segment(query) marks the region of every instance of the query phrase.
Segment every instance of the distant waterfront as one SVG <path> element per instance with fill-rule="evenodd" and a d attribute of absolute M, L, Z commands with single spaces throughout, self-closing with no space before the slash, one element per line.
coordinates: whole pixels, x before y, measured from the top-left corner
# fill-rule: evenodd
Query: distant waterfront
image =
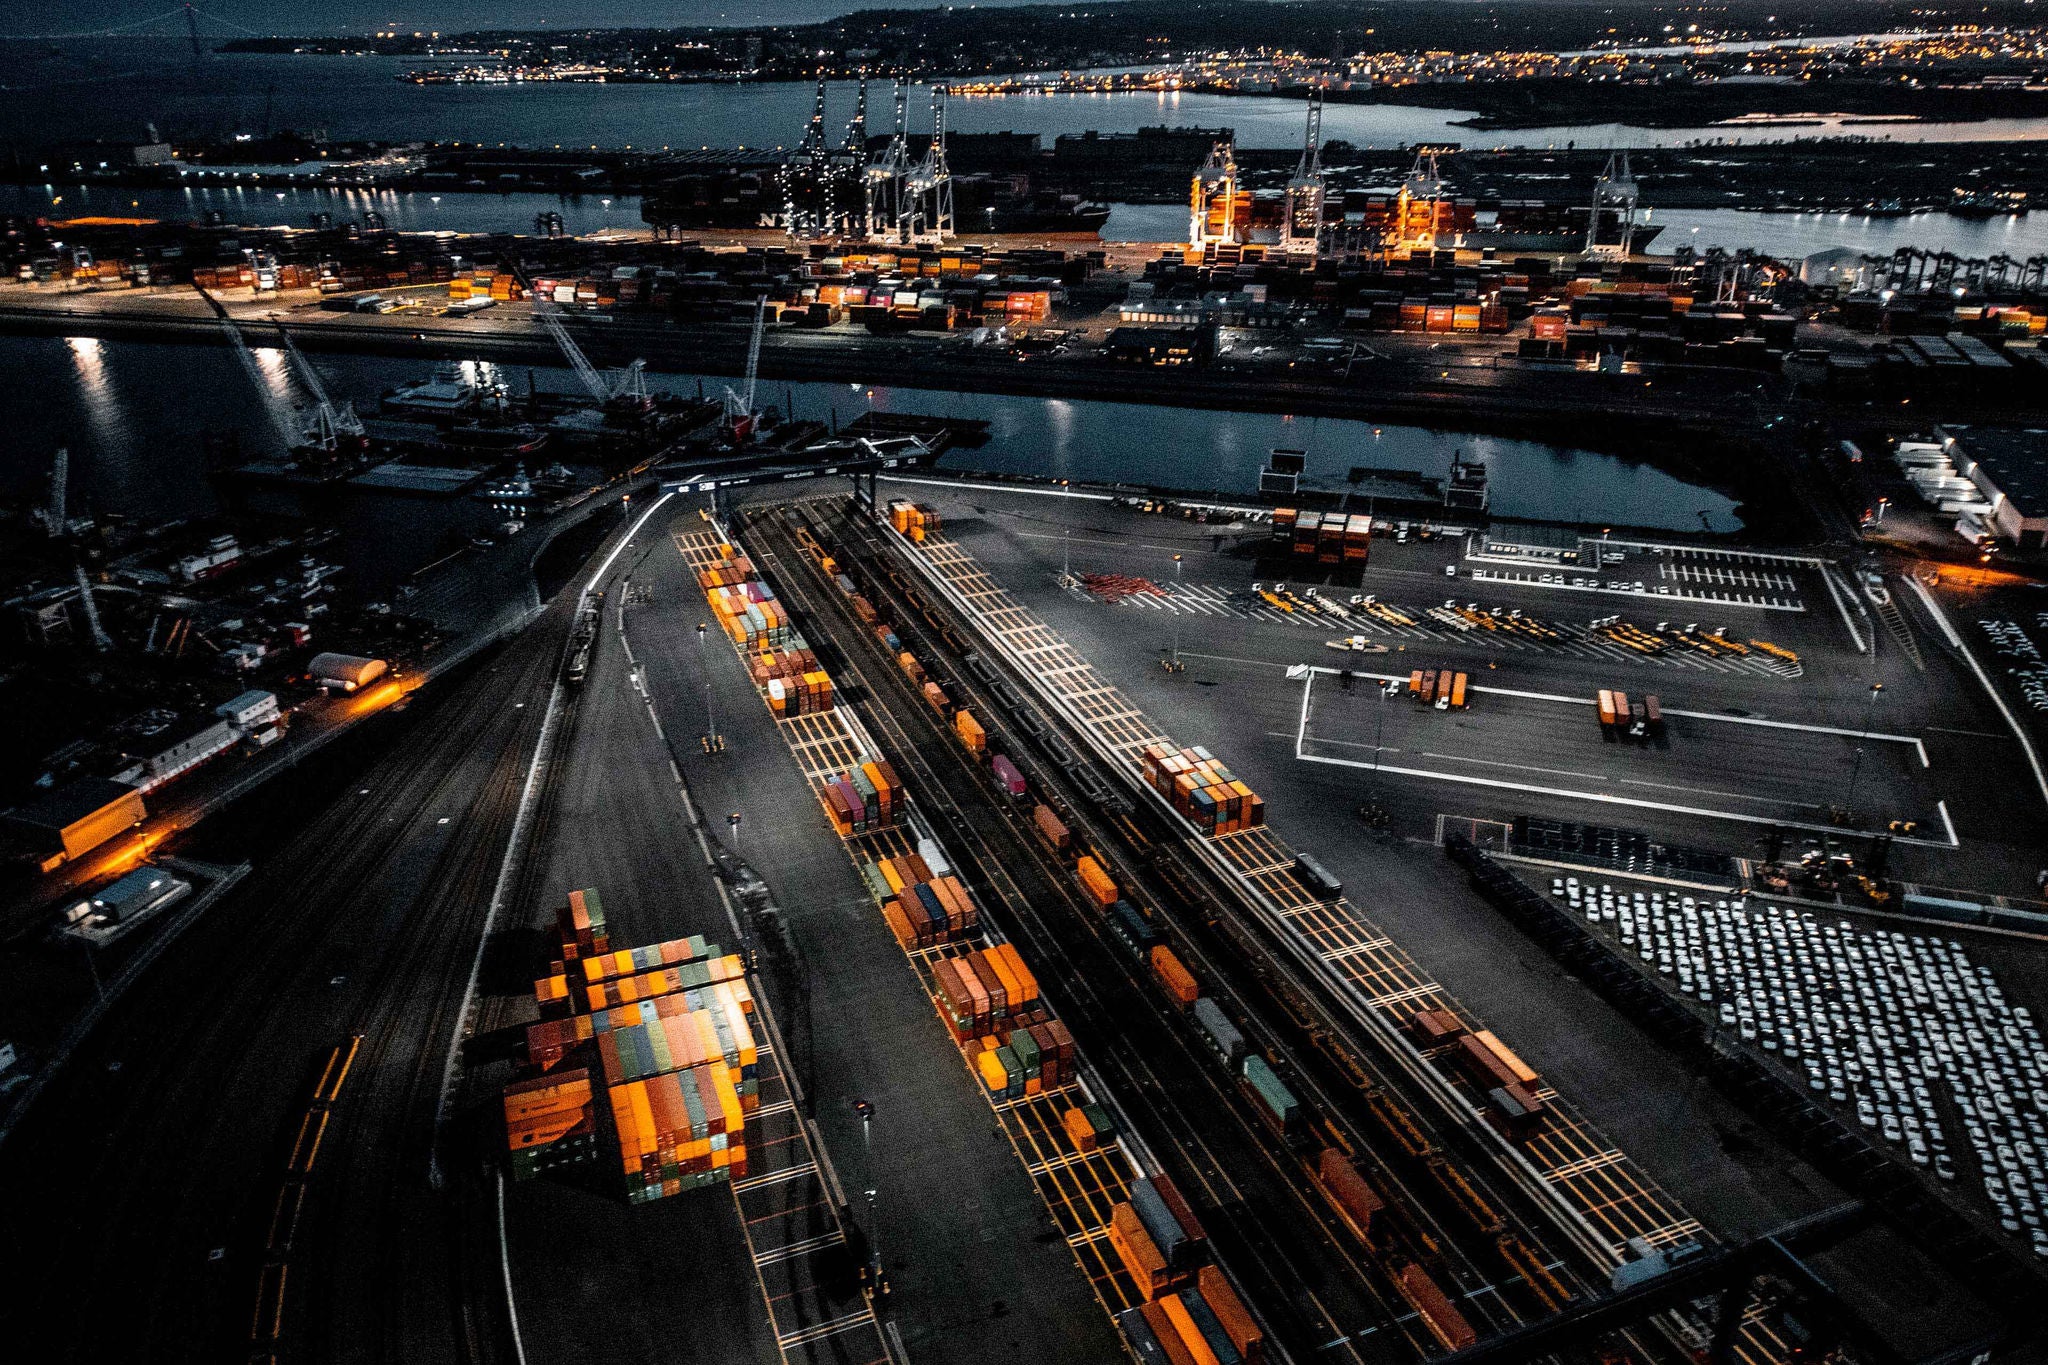
<path fill-rule="evenodd" d="M 397 80 L 417 59 L 214 53 L 196 65 L 178 44 L 160 39 L 0 43 L 0 140 L 33 144 L 77 138 L 142 141 L 151 122 L 168 138 L 221 137 L 271 126 L 387 140 L 462 140 L 530 146 L 756 146 L 795 143 L 809 113 L 811 92 L 804 84 L 416 84 Z M 1376 148 L 1456 141 L 1469 147 L 1674 146 L 1705 140 L 1756 143 L 1845 134 L 1905 143 L 2026 140 L 2048 137 L 2048 120 L 1649 129 L 1607 124 L 1484 132 L 1461 126 L 1471 112 L 1366 104 L 1332 104 L 1325 112 L 1324 136 Z M 1147 92 L 956 99 L 948 120 L 957 132 L 1032 130 L 1049 142 L 1061 133 L 1126 132 L 1153 124 L 1229 126 L 1249 149 L 1298 146 L 1303 108 L 1297 99 Z M 828 113 L 835 137 L 853 108 L 852 82 L 833 85 Z M 927 118 L 928 86 L 912 95 L 913 118 Z"/>

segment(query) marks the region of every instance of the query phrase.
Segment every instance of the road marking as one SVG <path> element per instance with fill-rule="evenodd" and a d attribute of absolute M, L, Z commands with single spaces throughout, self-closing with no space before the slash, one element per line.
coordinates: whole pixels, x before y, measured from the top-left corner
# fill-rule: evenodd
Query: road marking
<path fill-rule="evenodd" d="M 1298 761 L 1409 776 L 1536 795 L 1574 799 L 1754 825 L 1771 825 L 1841 835 L 1841 827 L 1681 805 L 1607 793 L 1535 785 L 1476 775 L 1388 765 L 1375 765 L 1355 760 L 1298 752 Z M 1953 849 L 1960 843 L 1895 835 L 1894 843 L 1933 848 Z"/>
<path fill-rule="evenodd" d="M 505 1182 L 503 1171 L 499 1170 L 496 1179 L 497 1207 L 497 1229 L 507 1310 L 518 1365 L 527 1365 L 513 1288 L 506 1225 Z"/>
<path fill-rule="evenodd" d="M 845 1240 L 844 1234 L 836 1230 L 796 1242 L 766 1249 L 755 1253 L 753 1258 L 758 1268 L 784 1262 L 832 1246 L 843 1244 Z"/>
<path fill-rule="evenodd" d="M 2031 739 L 2005 703 L 1969 648 L 1964 644 L 1931 594 L 1917 579 L 1909 576 L 1905 581 L 1914 589 L 1932 618 L 1968 664 L 2021 745 L 2044 798 L 2048 801 L 2048 780 Z"/>

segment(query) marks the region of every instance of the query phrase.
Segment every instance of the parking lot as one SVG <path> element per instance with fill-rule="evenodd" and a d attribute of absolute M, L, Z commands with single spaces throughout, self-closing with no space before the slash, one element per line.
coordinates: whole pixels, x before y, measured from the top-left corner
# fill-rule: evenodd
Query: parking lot
<path fill-rule="evenodd" d="M 1631 738 L 1623 726 L 1603 726 L 1595 698 L 1488 685 L 1485 674 L 1472 682 L 1462 710 L 1418 704 L 1407 692 L 1407 674 L 1379 673 L 1366 664 L 1365 683 L 1314 672 L 1298 682 L 1303 702 L 1295 755 L 1299 760 L 1516 794 L 1537 805 L 1557 798 L 1695 819 L 1820 831 L 1840 829 L 1839 811 L 1854 810 L 1865 825 L 1894 826 L 1900 840 L 1953 848 L 1957 840 L 1943 801 L 1946 788 L 1970 781 L 1968 770 L 1935 770 L 1924 745 L 1912 735 L 1776 721 L 1664 706 L 1662 732 Z"/>
<path fill-rule="evenodd" d="M 1628 825 L 1666 842 L 1755 856 L 1766 826 L 1824 826 L 1834 805 L 1857 818 L 1810 834 L 1850 842 L 1861 858 L 1894 818 L 1917 826 L 1890 850 L 1889 874 L 1927 884 L 2033 897 L 2048 836 L 2048 811 L 2027 756 L 1967 662 L 1955 656 L 1913 584 L 1888 576 L 1900 626 L 1920 643 L 1918 664 L 1865 599 L 1833 597 L 1857 586 L 1846 572 L 1830 587 L 1806 560 L 1745 547 L 1666 547 L 1665 563 L 1794 575 L 1809 610 L 1686 609 L 1446 576 L 1465 567 L 1464 538 L 1375 535 L 1363 574 L 1344 586 L 1296 572 L 1282 591 L 1258 523 L 1229 528 L 1064 498 L 976 486 L 960 493 L 917 484 L 904 491 L 936 504 L 1015 589 L 1125 686 L 1150 692 L 1175 648 L 1186 665 L 1168 704 L 1216 725 L 1219 748 L 1243 763 L 1263 749 L 1269 761 L 1267 787 L 1282 799 L 1290 782 L 1351 812 L 1370 787 L 1406 834 L 1425 835 L 1439 812 L 1506 820 L 1522 814 Z M 1285 677 L 1296 664 L 1394 675 L 1447 666 L 1470 674 L 1470 735 L 1449 723 L 1419 744 L 1391 729 L 1376 738 L 1367 685 L 1340 703 L 1336 679 L 1321 677 L 1305 760 L 1296 758 L 1302 685 Z M 1970 595 L 1946 581 L 1933 591 L 2016 717 L 2036 721 L 1999 667 L 1977 617 L 2032 622 L 2048 596 L 2016 587 Z M 1606 751 L 1588 718 L 1601 688 L 1658 695 L 1671 720 L 1670 751 Z M 1375 741 L 1439 758 L 1371 766 Z M 1105 594 L 1063 585 L 1063 572 L 1123 585 Z M 1493 696 L 1487 689 L 1572 699 L 1573 708 Z M 1301 610 L 1311 591 L 1350 615 Z M 1359 713 L 1348 729 L 1335 728 L 1338 704 Z M 1252 590 L 1255 582 L 1296 609 L 1288 612 Z M 1864 733 L 1914 740 L 1857 740 Z"/>
<path fill-rule="evenodd" d="M 1551 875 L 1550 894 L 1640 963 L 1641 969 L 1743 1044 L 1768 1054 L 1795 1071 L 1815 1098 L 1823 1097 L 1983 1215 L 2048 1259 L 2048 1054 L 2031 1008 L 2008 997 L 2006 983 L 1978 945 L 1940 935 L 1872 927 L 1763 900 L 1699 895 L 1617 877 Z M 1539 868 L 1523 873 L 1541 883 Z"/>

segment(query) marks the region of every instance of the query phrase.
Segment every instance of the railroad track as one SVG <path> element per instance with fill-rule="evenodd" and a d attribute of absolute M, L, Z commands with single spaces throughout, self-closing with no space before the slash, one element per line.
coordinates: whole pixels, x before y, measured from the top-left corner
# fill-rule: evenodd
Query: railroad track
<path fill-rule="evenodd" d="M 1367 1165 L 1377 1186 L 1393 1197 L 1394 1218 L 1407 1221 L 1413 1228 L 1404 1245 L 1400 1239 L 1378 1250 L 1422 1259 L 1463 1295 L 1481 1325 L 1496 1331 L 1552 1309 L 1564 1296 L 1557 1258 L 1537 1251 L 1520 1237 L 1495 1228 L 1478 1237 L 1453 1232 L 1405 1178 L 1369 1159 Z M 901 581 L 891 584 L 872 556 L 879 546 L 870 541 L 847 550 L 848 537 L 861 538 L 862 528 L 855 524 L 813 522 L 820 532 L 835 539 L 834 549 L 874 581 L 867 590 L 892 595 L 907 610 L 898 612 L 895 628 L 915 654 L 936 662 L 943 654 L 916 618 L 928 614 L 929 604 Z M 1168 854 L 1172 851 L 1133 826 L 1115 831 L 1080 813 L 1088 804 L 1063 790 L 1067 809 L 1060 813 L 1083 833 L 1093 831 L 1095 855 L 1118 866 L 1120 885 L 1138 885 L 1141 879 L 1122 858 L 1105 852 L 1104 847 L 1134 835 L 1138 849 Z M 1292 1063 L 1291 1083 L 1298 1082 L 1328 1115 L 1341 1112 L 1317 1073 L 1329 1069 L 1310 1043 L 1306 1063 L 1285 1046 L 1276 1045 L 1275 1052 Z M 1226 972 L 1221 965 L 1229 951 L 1215 954 L 1189 936 L 1177 934 L 1175 946 L 1208 982 L 1220 984 L 1242 973 Z M 1348 1267 L 1387 1312 L 1400 1316 L 1407 1311 L 1373 1262 L 1346 1255 Z M 956 700 L 974 690 L 978 716 L 1017 708 L 1025 702 L 1010 688 L 1001 708 L 989 707 L 984 690 L 962 670 L 944 684 Z M 1272 1165 L 1315 1216 L 1328 1214 L 1299 1162 Z M 973 790 L 985 791 L 982 775 L 947 734 L 937 740 L 952 766 L 962 769 Z M 862 641 L 858 652 L 870 657 L 880 654 L 867 629 L 847 617 L 835 590 L 822 593 Z M 915 715 L 927 714 L 920 700 L 909 695 L 893 658 L 879 664 Z M 1239 1018 L 1254 1020 L 1254 1030 L 1274 1038 L 1281 1031 L 1258 1017 L 1233 990 L 1229 994 Z M 1345 1123 L 1339 1144 L 1362 1156 L 1370 1147 L 1357 1128 Z M 1126 974 L 1141 999 L 1154 1003 L 1158 997 L 1146 979 Z M 1466 1197 L 1460 1208 L 1468 1215 L 1473 1204 L 1486 1205 L 1462 1180 L 1457 1184 Z M 1071 882 L 1063 866 L 1053 864 L 1049 879 L 1064 892 Z M 1078 917 L 1090 935 L 1100 939 L 1099 917 L 1084 911 Z M 1048 861 L 1028 833 L 1021 836 L 1026 856 Z M 1343 1247 L 1352 1239 L 1343 1230 L 1328 1222 L 1323 1229 Z M 1262 1155 L 1273 1161 L 1268 1145 L 1254 1129 L 1252 1136 Z M 1183 891 L 1201 900 L 1202 892 L 1183 881 Z M 1064 937 L 1047 929 L 1040 932 L 1057 945 Z M 941 623 L 927 620 L 934 634 L 944 637 Z M 1053 729 L 1041 712 L 1036 721 L 1041 729 Z M 1046 772 L 1042 767 L 1033 779 L 1047 784 Z M 792 557 L 810 566 L 810 556 L 797 554 Z M 1320 1035 L 1326 1047 L 1332 1038 L 1326 1028 Z M 1343 1059 L 1357 1075 L 1357 1063 L 1347 1056 Z M 1003 857 L 997 866 L 1012 865 Z M 1236 1099 L 1234 1089 L 1223 1093 Z"/>
<path fill-rule="evenodd" d="M 1119 1014 L 1103 993 L 1104 986 L 1135 989 L 1149 1008 L 1156 1038 L 1163 1010 L 1145 981 L 1121 966 L 1069 887 L 1070 877 L 1012 827 L 992 836 L 983 823 L 967 818 L 963 807 L 986 800 L 979 772 L 944 734 L 908 730 L 885 695 L 922 711 L 921 701 L 905 695 L 894 659 L 877 659 L 878 647 L 842 648 L 837 672 L 855 677 L 864 690 L 861 717 L 882 736 L 919 793 L 946 793 L 951 805 L 919 804 L 927 818 L 943 825 L 950 849 L 976 864 L 966 872 L 973 891 L 1027 950 L 1035 971 L 1058 986 L 1062 1013 L 1092 1034 L 1087 1054 L 1115 1080 L 1117 1101 L 1144 1114 L 1148 1137 L 1172 1145 L 1180 1175 L 1205 1197 L 1205 1211 L 1221 1218 L 1236 1238 L 1229 1260 L 1243 1272 L 1247 1260 L 1256 1265 L 1264 1283 L 1251 1288 L 1256 1302 L 1270 1313 L 1278 1292 L 1308 1283 L 1303 1266 L 1285 1247 L 1300 1231 L 1245 1195 L 1224 1159 L 1205 1139 L 1186 1102 L 1127 1036 L 1128 1014 Z M 1247 1117 L 1233 1088 L 1221 1086 L 1198 1059 L 1198 1083 L 1239 1121 L 1242 1134 L 1273 1174 L 1286 1175 L 1263 1129 Z M 776 575 L 783 591 L 816 620 L 822 613 L 787 565 L 811 562 L 782 538 L 786 556 L 770 548 L 759 555 L 762 566 Z M 1337 1315 L 1310 1293 L 1311 1305 L 1324 1319 L 1311 1330 L 1291 1322 L 1285 1337 L 1295 1348 L 1310 1352 L 1328 1343 L 1327 1329 L 1342 1330 Z M 1288 1211 L 1326 1229 L 1326 1215 L 1289 1180 L 1294 1199 Z M 1377 1329 L 1400 1330 L 1391 1300 L 1370 1290 Z M 1068 946 L 1077 923 L 1098 952 L 1087 967 Z M 1042 908 L 1048 887 L 1074 922 L 1057 928 Z M 1044 875 L 1038 896 L 1025 890 L 1012 868 L 1030 868 Z M 1366 1270 L 1332 1239 L 1330 1247 L 1362 1283 Z M 873 638 L 835 605 L 834 614 L 852 635 Z M 1355 1360 L 1384 1359 L 1346 1344 L 1341 1357 Z M 830 602 L 838 594 L 822 591 L 818 598 Z"/>
<path fill-rule="evenodd" d="M 185 1339 L 202 1353 L 228 1359 L 256 1347 L 252 1306 L 269 1252 L 279 1176 L 292 1160 L 306 1068 L 360 1021 L 388 1036 L 428 1022 L 413 994 L 434 975 L 410 976 L 400 966 L 461 920 L 425 906 L 415 927 L 414 901 L 377 880 L 423 838 L 445 838 L 437 815 L 452 812 L 446 836 L 467 837 L 453 820 L 514 734 L 491 720 L 507 707 L 521 644 L 499 656 L 500 676 L 465 671 L 414 697 L 406 713 L 378 718 L 362 742 L 392 745 L 382 758 L 360 765 L 350 749 L 323 753 L 318 768 L 341 792 L 190 931 L 115 1009 L 82 1051 L 78 1073 L 59 1080 L 5 1152 L 9 1186 L 43 1185 L 52 1169 L 85 1171 L 52 1237 L 33 1239 L 40 1264 L 9 1279 L 54 1322 L 64 1322 L 70 1348 L 101 1359 L 145 1353 L 146 1340 Z M 387 1221 L 381 1186 L 408 1174 L 363 1163 L 354 1169 L 376 1214 L 347 1224 L 335 1219 L 332 1195 L 348 1157 L 349 1134 L 404 1121 L 359 1062 L 317 1155 L 290 1255 L 304 1270 L 335 1264 L 334 1290 L 310 1299 L 315 1272 L 283 1275 L 280 1352 L 303 1360 L 385 1345 L 381 1329 L 344 1337 L 313 1316 L 344 1295 L 401 1312 L 400 1261 L 430 1268 L 447 1260 L 430 1228 L 408 1227 L 396 1247 L 330 1257 L 329 1241 Z M 164 1238 L 213 1238 L 192 1257 L 162 1255 Z M 413 1004 L 410 1012 L 379 1013 L 379 995 Z M 9 1206 L 25 1211 L 43 1206 L 25 1187 Z M 365 1054 L 394 1045 L 392 1037 L 364 1038 Z M 61 1283 L 41 1278 L 61 1264 Z"/>
<path fill-rule="evenodd" d="M 1418 1091 L 1445 1146 L 1432 1170 L 1456 1204 L 1462 1186 L 1486 1194 L 1490 1207 L 1530 1209 L 1520 1226 L 1555 1228 L 1579 1254 L 1591 1279 L 1603 1283 L 1624 1238 L 1642 1234 L 1657 1244 L 1706 1234 L 1552 1091 L 1542 1093 L 1551 1114 L 1541 1134 L 1525 1146 L 1508 1147 L 1482 1128 L 1470 1088 L 1396 1034 L 1396 1026 L 1412 1008 L 1462 1009 L 1393 945 L 1343 903 L 1320 905 L 1286 872 L 1293 854 L 1265 827 L 1215 840 L 1187 839 L 1176 825 L 1172 840 L 1194 855 L 1201 879 L 1223 895 L 1221 920 L 1243 944 L 1242 958 L 1295 964 L 1282 972 L 1309 1019 L 1334 1007 L 1338 1020 L 1322 1016 L 1324 1033 L 1382 1088 L 1366 1098 L 1383 1105 L 1390 1095 Z M 1007 688 L 1022 695 L 1043 690 L 1061 728 L 1109 765 L 1146 811 L 1156 814 L 1150 793 L 1136 778 L 1133 754 L 1155 736 L 1150 722 L 1041 621 L 1020 606 L 946 537 L 928 535 L 918 554 L 880 530 L 872 533 L 919 588 L 992 639 Z M 1764 1324 L 1752 1323 L 1736 1349 L 1744 1360 L 1784 1359 L 1791 1347 Z M 1498 1247 L 1504 1261 L 1527 1264 L 1526 1250 L 1510 1238 Z M 1377 972 L 1401 979 L 1391 995 L 1367 981 Z M 1515 1193 L 1501 1200 L 1483 1171 L 1501 1176 Z M 1373 1070 L 1382 1061 L 1403 1081 L 1392 1087 Z M 1302 917 L 1313 911 L 1327 926 L 1320 940 Z M 1369 1041 L 1381 1056 L 1374 1062 L 1358 1049 Z M 1419 1136 L 1414 1112 L 1404 1122 Z"/>

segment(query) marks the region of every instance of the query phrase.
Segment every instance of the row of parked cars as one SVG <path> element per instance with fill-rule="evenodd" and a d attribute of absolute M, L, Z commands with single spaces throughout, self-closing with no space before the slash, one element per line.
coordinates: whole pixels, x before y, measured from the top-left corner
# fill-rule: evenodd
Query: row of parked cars
<path fill-rule="evenodd" d="M 1973 962 L 1960 941 L 1822 921 L 1807 912 L 1738 897 L 1705 899 L 1658 890 L 1620 890 L 1558 877 L 1552 894 L 1615 937 L 1653 972 L 1711 1011 L 1722 1027 L 1803 1071 L 1810 1089 L 1854 1111 L 1858 1123 L 1903 1148 L 1911 1162 L 1950 1182 L 1960 1178 L 1952 1134 L 1966 1139 L 1987 1199 L 2005 1230 L 2028 1237 L 2036 1254 L 2048 1259 L 2048 1049 L 2028 1008 L 2008 1002 L 1991 969 Z"/>

